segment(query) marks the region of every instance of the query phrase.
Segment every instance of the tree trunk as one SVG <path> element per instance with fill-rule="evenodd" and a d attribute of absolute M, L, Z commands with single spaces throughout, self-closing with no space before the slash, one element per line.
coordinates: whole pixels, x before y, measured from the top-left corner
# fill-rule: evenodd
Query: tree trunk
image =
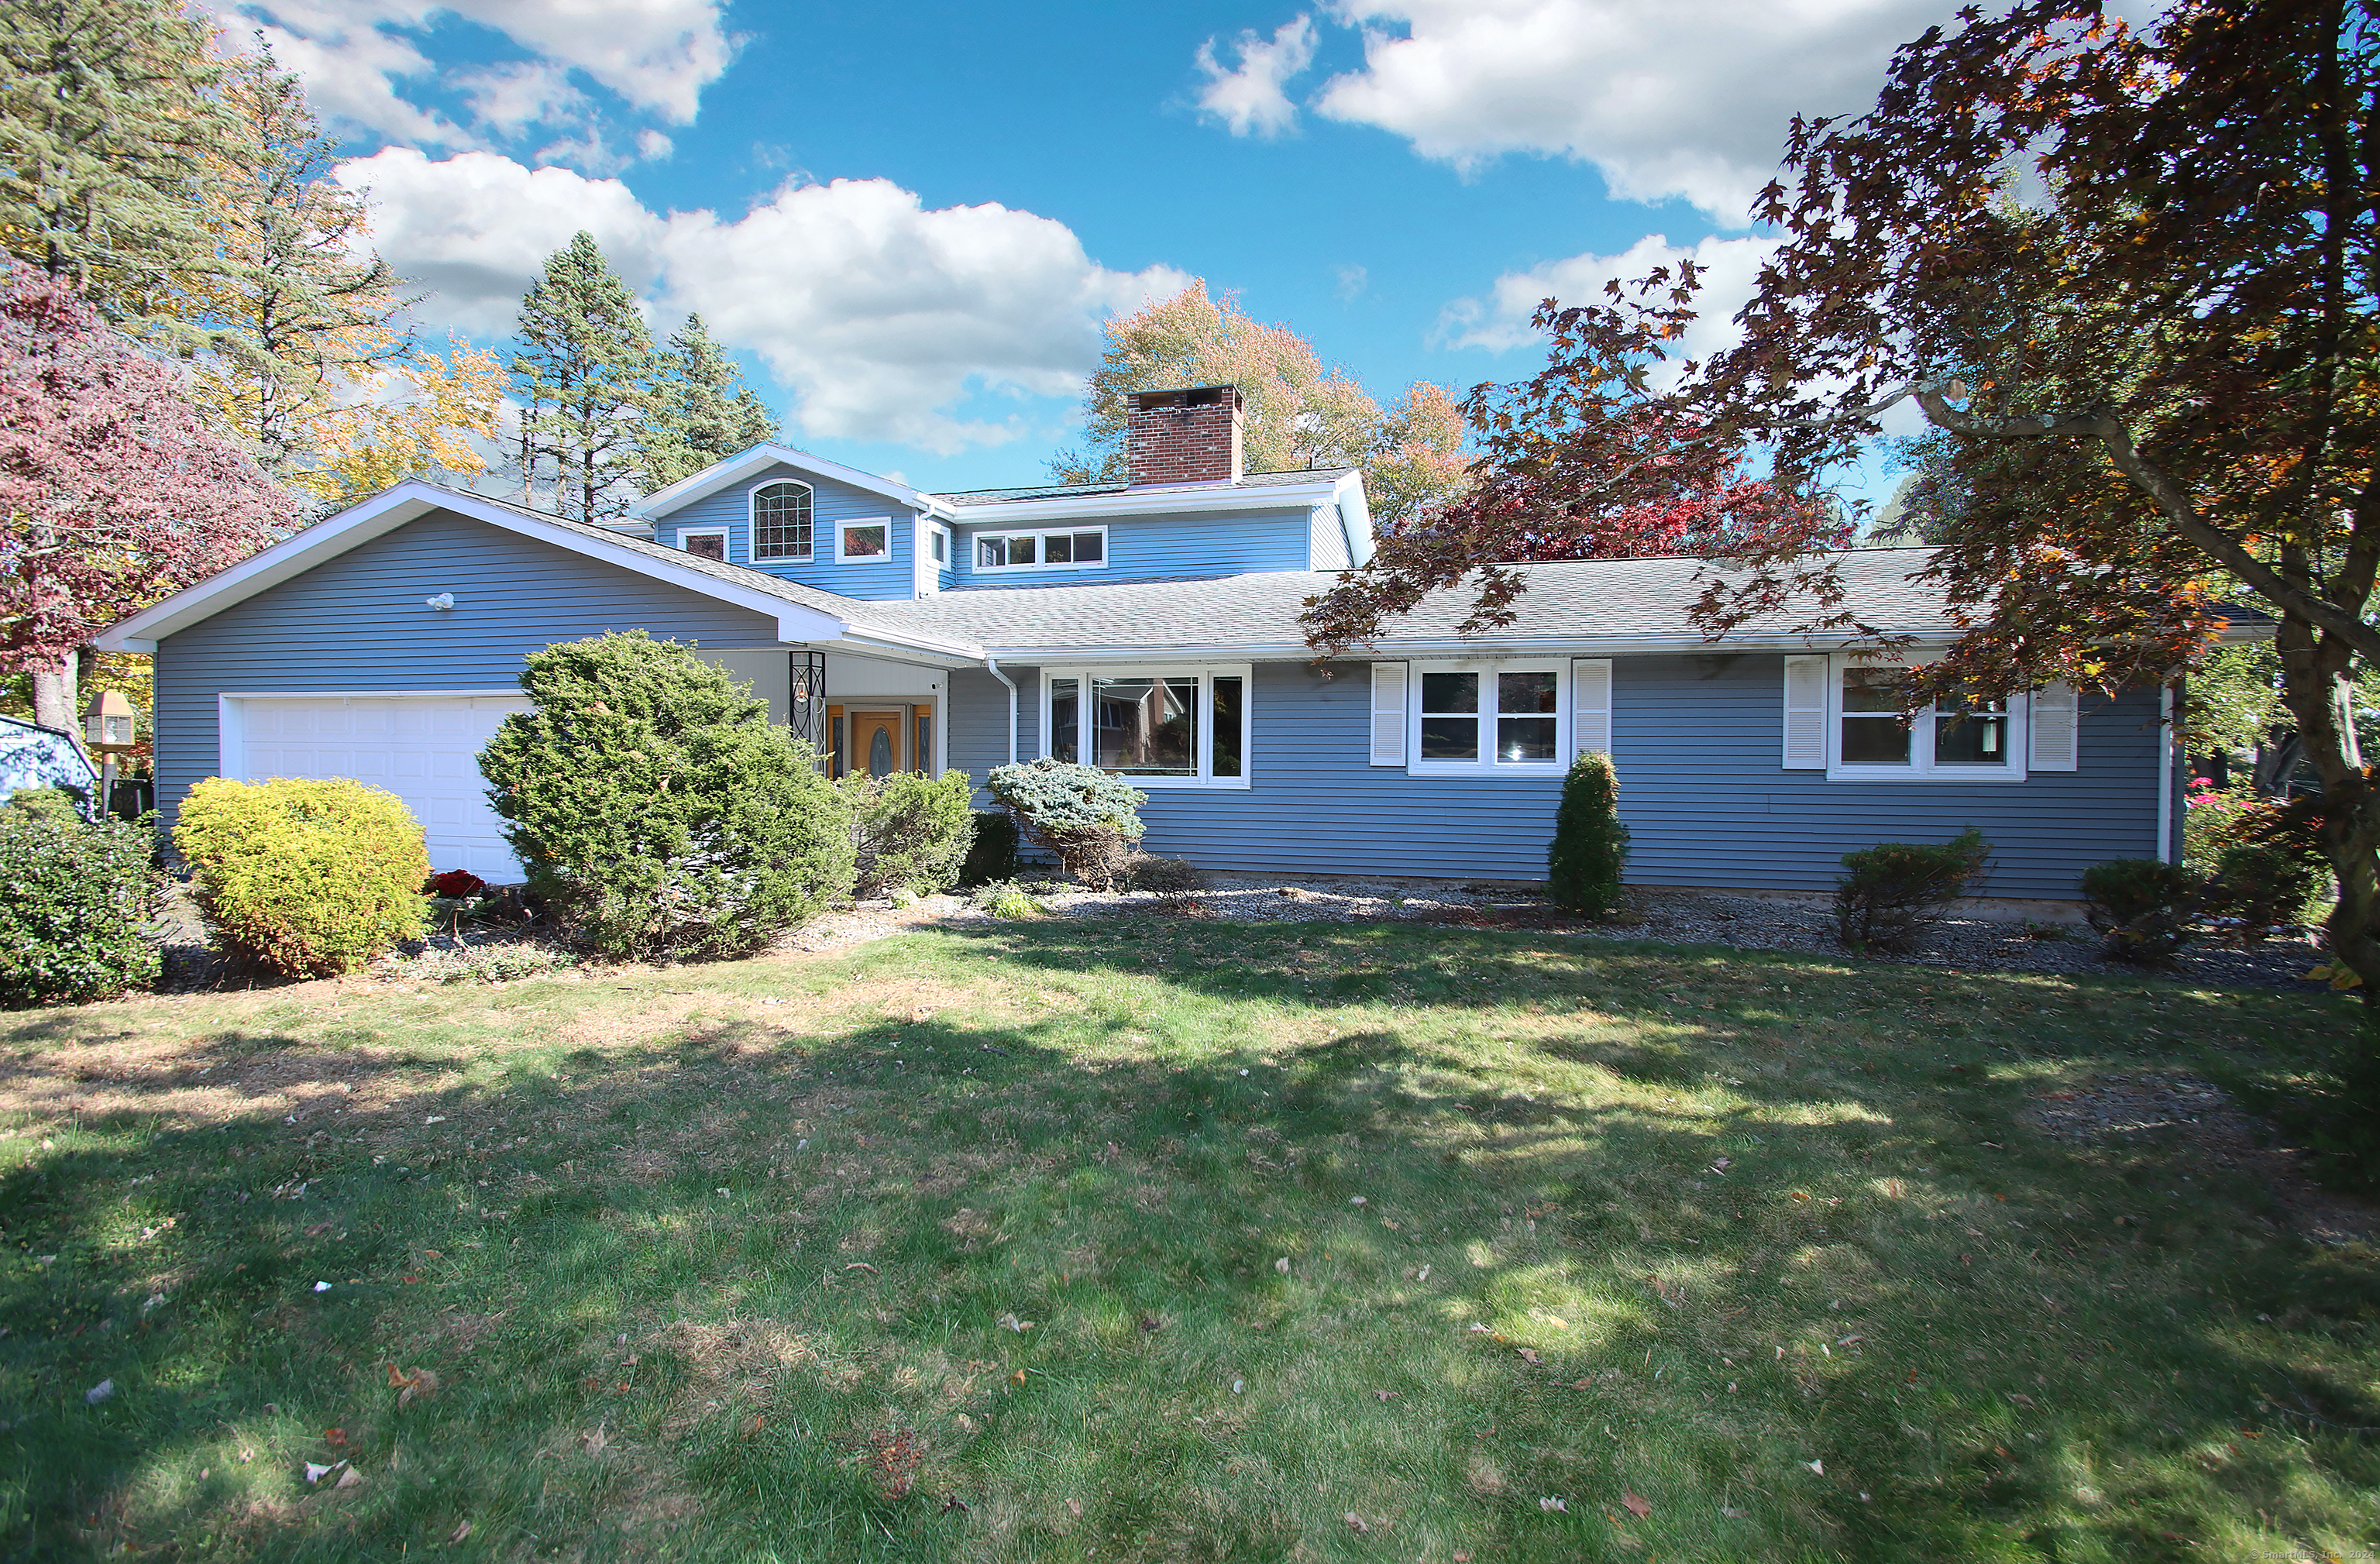
<path fill-rule="evenodd" d="M 79 673 L 81 660 L 79 654 L 72 653 L 46 666 L 35 665 L 30 671 L 34 704 L 34 719 L 40 724 L 71 733 L 79 733 Z"/>
<path fill-rule="evenodd" d="M 2380 1001 L 2380 784 L 2364 765 L 2353 725 L 2353 686 L 2350 674 L 2350 650 L 2333 636 L 2316 639 L 2299 623 L 2285 620 L 2276 642 L 2285 668 L 2283 697 L 2295 717 L 2303 760 L 2313 767 L 2324 789 L 2320 843 L 2337 876 L 2340 895 L 2326 927 L 2331 954 L 2362 977 L 2366 1001 Z"/>

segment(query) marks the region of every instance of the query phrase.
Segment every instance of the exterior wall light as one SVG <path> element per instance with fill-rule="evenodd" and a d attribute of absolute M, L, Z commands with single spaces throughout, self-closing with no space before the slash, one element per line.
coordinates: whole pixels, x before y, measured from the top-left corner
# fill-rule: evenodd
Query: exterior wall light
<path fill-rule="evenodd" d="M 440 592 L 428 597 L 425 601 L 427 607 L 441 612 L 453 610 L 456 604 L 454 594 L 450 592 Z"/>
<path fill-rule="evenodd" d="M 84 713 L 85 735 L 89 747 L 103 751 L 131 748 L 134 745 L 134 709 L 128 697 L 119 692 L 111 690 L 94 694 Z"/>

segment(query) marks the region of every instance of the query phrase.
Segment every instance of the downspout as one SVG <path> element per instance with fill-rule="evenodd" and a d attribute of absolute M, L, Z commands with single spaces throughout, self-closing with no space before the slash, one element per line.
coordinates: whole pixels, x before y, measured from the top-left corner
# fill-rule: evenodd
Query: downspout
<path fill-rule="evenodd" d="M 988 671 L 1008 689 L 1008 764 L 1014 765 L 1017 759 L 1018 706 L 1018 690 L 1012 679 L 999 668 L 995 655 L 987 653 L 984 658 L 984 663 Z"/>
<path fill-rule="evenodd" d="M 2174 730 L 2175 697 L 2173 684 L 2168 683 L 2161 687 L 2159 736 L 2160 753 L 2156 859 L 2161 862 L 2173 862 L 2172 838 L 2175 790 L 2175 751 L 2179 736 Z"/>

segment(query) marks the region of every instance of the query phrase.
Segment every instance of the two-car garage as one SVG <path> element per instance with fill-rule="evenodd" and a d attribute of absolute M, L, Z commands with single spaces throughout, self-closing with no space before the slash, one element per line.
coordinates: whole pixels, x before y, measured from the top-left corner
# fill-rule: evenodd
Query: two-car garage
<path fill-rule="evenodd" d="M 465 868 L 493 883 L 517 882 L 521 874 L 485 796 L 477 758 L 506 713 L 528 709 L 528 698 L 515 691 L 454 691 L 416 693 L 299 694 L 224 694 L 220 698 L 221 775 L 244 780 L 352 778 L 397 794 L 423 825 L 432 869 Z"/>

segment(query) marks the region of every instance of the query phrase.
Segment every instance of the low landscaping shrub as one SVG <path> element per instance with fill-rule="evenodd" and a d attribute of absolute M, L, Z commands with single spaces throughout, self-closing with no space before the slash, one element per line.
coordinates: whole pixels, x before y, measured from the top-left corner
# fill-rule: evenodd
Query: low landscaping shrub
<path fill-rule="evenodd" d="M 18 788 L 7 799 L 8 810 L 28 813 L 53 819 L 79 821 L 86 818 L 85 811 L 77 796 L 61 788 L 52 786 Z"/>
<path fill-rule="evenodd" d="M 1123 877 L 1126 887 L 1136 891 L 1173 895 L 1196 891 L 1202 885 L 1202 876 L 1196 867 L 1182 858 L 1134 853 L 1126 859 Z"/>
<path fill-rule="evenodd" d="M 1567 776 L 1556 815 L 1554 837 L 1548 847 L 1548 895 L 1555 904 L 1597 917 L 1610 916 L 1625 905 L 1621 883 L 1630 836 L 1617 811 L 1617 772 L 1608 753 L 1591 751 L 1577 757 Z"/>
<path fill-rule="evenodd" d="M 1042 916 L 1050 910 L 1014 879 L 986 884 L 976 891 L 970 899 L 970 904 L 998 919 L 1022 920 Z"/>
<path fill-rule="evenodd" d="M 2103 935 L 2106 952 L 2116 959 L 2146 965 L 2164 962 L 2189 940 L 2200 903 L 2204 878 L 2187 866 L 2153 859 L 2120 859 L 2103 862 L 2084 870 L 2082 880 L 2090 925 Z"/>
<path fill-rule="evenodd" d="M 70 799 L 59 794 L 57 808 L 25 795 L 52 790 L 20 790 L 0 812 L 0 1002 L 19 1003 L 97 998 L 153 982 L 163 970 L 156 924 L 160 881 L 152 865 L 155 843 L 147 826 L 111 819 L 85 821 Z"/>
<path fill-rule="evenodd" d="M 1014 879 L 1020 873 L 1019 852 L 1020 840 L 1016 820 L 1005 809 L 975 812 L 973 816 L 974 838 L 959 876 L 959 886 L 970 887 Z"/>
<path fill-rule="evenodd" d="M 922 897 L 947 890 L 957 882 L 973 845 L 977 819 L 971 809 L 972 783 L 967 772 L 952 770 L 936 779 L 914 772 L 896 772 L 880 779 L 863 772 L 848 775 L 838 783 L 851 811 L 856 863 L 854 893 L 862 899 L 895 893 Z"/>
<path fill-rule="evenodd" d="M 1102 770 L 1046 758 L 993 769 L 986 782 L 991 793 L 1013 815 L 1023 837 L 1056 855 L 1065 874 L 1095 891 L 1113 890 L 1122 873 L 1128 850 L 1146 833 L 1136 811 L 1148 796 Z"/>
<path fill-rule="evenodd" d="M 427 893 L 453 900 L 466 900 L 477 897 L 487 889 L 486 882 L 479 876 L 464 869 L 454 869 L 432 875 L 426 883 Z"/>
<path fill-rule="evenodd" d="M 421 889 L 430 872 L 421 827 L 396 795 L 355 781 L 276 779 L 255 783 L 215 778 L 198 782 L 182 804 L 174 833 L 175 845 L 191 868 L 196 902 L 226 955 L 236 963 L 286 976 L 326 976 L 356 970 L 375 953 L 426 931 L 430 903 Z"/>
<path fill-rule="evenodd" d="M 391 979 L 424 981 L 443 984 L 468 982 L 493 984 L 548 976 L 572 969 L 579 964 L 579 957 L 568 951 L 523 940 L 503 940 L 475 945 L 442 945 L 430 947 L 415 954 L 390 957 L 374 971 Z"/>
<path fill-rule="evenodd" d="M 1851 950 L 1903 951 L 1955 901 L 1968 894 L 1988 866 L 1989 843 L 1972 827 L 1947 843 L 1884 843 L 1842 855 L 1846 873 L 1838 879 L 1834 905 L 1840 939 Z"/>
<path fill-rule="evenodd" d="M 480 759 L 491 800 L 528 872 L 529 893 L 592 949 L 606 955 L 643 958 L 717 958 L 747 953 L 851 891 L 856 871 L 849 806 L 806 746 L 769 721 L 767 704 L 683 645 L 632 631 L 550 647 L 528 657 L 522 684 L 535 709 L 507 716 Z"/>

